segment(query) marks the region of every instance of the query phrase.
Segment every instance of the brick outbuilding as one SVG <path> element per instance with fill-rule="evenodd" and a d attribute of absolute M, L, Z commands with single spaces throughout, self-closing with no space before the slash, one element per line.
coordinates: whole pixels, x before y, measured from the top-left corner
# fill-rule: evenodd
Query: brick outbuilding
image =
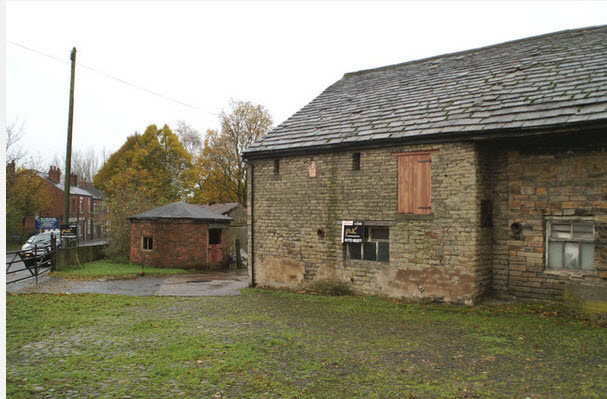
<path fill-rule="evenodd" d="M 131 262 L 149 267 L 215 269 L 228 265 L 230 235 L 229 228 L 232 218 L 218 214 L 184 202 L 177 202 L 145 212 L 131 217 Z"/>

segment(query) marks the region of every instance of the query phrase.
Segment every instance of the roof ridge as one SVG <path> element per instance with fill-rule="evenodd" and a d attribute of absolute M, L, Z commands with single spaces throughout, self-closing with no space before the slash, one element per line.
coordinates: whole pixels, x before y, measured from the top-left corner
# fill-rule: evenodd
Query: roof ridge
<path fill-rule="evenodd" d="M 557 31 L 549 33 L 546 33 L 535 36 L 511 40 L 495 44 L 448 53 L 398 63 L 374 68 L 366 69 L 344 73 L 343 78 L 379 71 L 393 69 L 404 66 L 427 62 L 436 59 L 457 56 L 482 50 L 485 50 L 502 46 L 523 42 L 536 40 L 544 37 L 576 32 L 581 32 L 589 30 L 607 29 L 607 25 L 597 25 L 599 26 L 594 26 Z"/>

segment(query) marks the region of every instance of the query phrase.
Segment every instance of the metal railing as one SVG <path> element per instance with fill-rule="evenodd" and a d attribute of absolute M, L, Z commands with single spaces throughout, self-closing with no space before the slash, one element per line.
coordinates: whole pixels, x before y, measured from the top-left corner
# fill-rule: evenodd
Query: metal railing
<path fill-rule="evenodd" d="M 36 278 L 36 284 L 38 284 L 38 276 L 48 272 L 54 270 L 57 250 L 55 245 L 38 248 L 37 246 L 30 250 L 6 251 L 6 270 L 7 280 L 6 284 L 10 284 L 32 278 Z M 16 275 L 16 278 L 9 280 L 9 275 Z M 17 274 L 21 273 L 23 276 Z"/>

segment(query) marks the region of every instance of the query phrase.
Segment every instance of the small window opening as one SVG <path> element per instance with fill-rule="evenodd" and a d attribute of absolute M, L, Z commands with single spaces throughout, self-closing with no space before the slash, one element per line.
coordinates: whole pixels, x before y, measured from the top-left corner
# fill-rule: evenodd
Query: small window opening
<path fill-rule="evenodd" d="M 493 212 L 492 201 L 490 200 L 481 200 L 480 216 L 481 222 L 481 227 L 493 227 Z"/>
<path fill-rule="evenodd" d="M 221 243 L 221 236 L 222 230 L 220 229 L 213 229 L 213 228 L 209 230 L 209 245 L 216 245 Z"/>
<path fill-rule="evenodd" d="M 153 237 L 143 237 L 143 241 L 142 244 L 143 250 L 149 250 L 149 251 L 153 250 Z"/>
<path fill-rule="evenodd" d="M 352 170 L 355 171 L 359 171 L 360 169 L 360 165 L 361 153 L 359 152 L 357 152 L 352 154 Z"/>
<path fill-rule="evenodd" d="M 274 165 L 273 172 L 276 176 L 277 175 L 280 173 L 280 161 L 279 159 L 275 159 L 274 161 Z"/>

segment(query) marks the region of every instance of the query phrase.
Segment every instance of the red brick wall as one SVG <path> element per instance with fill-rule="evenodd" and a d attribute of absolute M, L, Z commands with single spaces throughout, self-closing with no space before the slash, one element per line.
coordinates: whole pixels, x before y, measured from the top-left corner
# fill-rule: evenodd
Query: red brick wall
<path fill-rule="evenodd" d="M 228 261 L 229 233 L 229 228 L 224 230 L 221 241 L 220 249 L 223 253 L 223 257 L 220 262 L 213 263 L 209 262 L 208 229 L 208 224 L 189 220 L 159 220 L 155 221 L 135 220 L 131 221 L 131 262 L 149 267 L 180 268 L 213 269 L 226 266 Z M 153 251 L 143 250 L 143 237 L 153 237 Z"/>
<path fill-rule="evenodd" d="M 101 200 L 93 200 L 91 196 L 70 195 L 69 204 L 69 218 L 74 219 L 78 218 L 78 231 L 81 240 L 87 240 L 99 238 L 105 236 L 103 227 L 106 217 L 106 212 L 103 208 Z M 41 212 L 40 217 L 58 218 L 60 225 L 63 224 L 64 192 L 48 181 L 44 180 L 51 196 L 51 208 L 46 212 Z M 35 233 L 35 215 L 27 215 L 25 222 L 25 234 L 28 236 Z M 93 211 L 94 202 L 99 202 L 100 213 L 96 214 Z M 86 230 L 89 220 L 92 220 L 90 232 Z M 84 200 L 80 209 L 80 198 Z M 73 200 L 75 207 L 72 207 Z M 93 233 L 96 228 L 97 233 Z M 101 226 L 101 228 L 96 227 Z"/>

